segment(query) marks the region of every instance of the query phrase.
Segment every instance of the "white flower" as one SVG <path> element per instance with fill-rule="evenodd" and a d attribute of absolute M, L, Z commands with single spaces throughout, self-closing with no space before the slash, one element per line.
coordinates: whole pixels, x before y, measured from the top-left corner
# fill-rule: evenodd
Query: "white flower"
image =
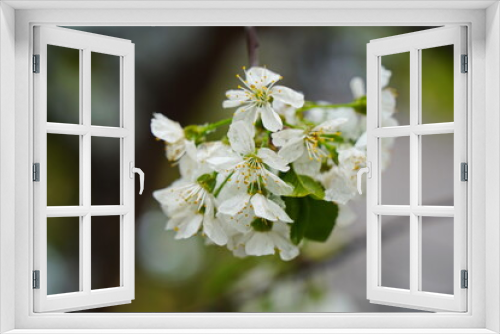
<path fill-rule="evenodd" d="M 251 186 L 261 190 L 266 189 L 275 194 L 280 195 L 285 195 L 291 192 L 292 188 L 266 167 L 285 172 L 290 169 L 285 160 L 273 151 L 267 148 L 261 148 L 256 151 L 254 139 L 255 131 L 254 126 L 243 121 L 232 122 L 228 132 L 228 136 L 232 151 L 218 157 L 214 157 L 207 160 L 214 169 L 222 174 L 227 176 L 227 185 L 232 186 L 246 190 Z"/>
<path fill-rule="evenodd" d="M 334 201 L 340 204 L 345 204 L 357 195 L 357 171 L 366 165 L 366 153 L 362 150 L 356 147 L 352 147 L 347 149 L 339 150 L 339 166 L 334 166 L 328 171 L 321 174 L 318 178 L 325 188 L 325 200 L 330 201 Z"/>
<path fill-rule="evenodd" d="M 290 239 L 290 229 L 288 225 L 280 221 L 272 222 L 267 222 L 263 219 L 261 225 L 258 230 L 254 229 L 245 234 L 241 238 L 240 243 L 244 245 L 244 250 L 247 255 L 260 256 L 275 254 L 276 249 L 277 250 L 282 260 L 287 261 L 291 260 L 300 254 L 298 247 L 293 244 Z"/>
<path fill-rule="evenodd" d="M 330 170 L 325 173 L 322 173 L 318 178 L 325 188 L 325 194 L 324 201 L 332 201 L 336 202 L 340 204 L 346 204 L 353 198 L 357 195 L 356 184 L 352 180 L 350 173 L 344 169 L 336 166 L 333 166 Z"/>
<path fill-rule="evenodd" d="M 342 150 L 339 150 L 339 166 L 344 169 L 356 180 L 358 170 L 366 166 L 366 153 L 356 147 L 351 148 Z"/>
<path fill-rule="evenodd" d="M 339 118 L 324 122 L 310 130 L 292 129 L 286 129 L 272 134 L 273 142 L 274 145 L 281 148 L 277 154 L 289 163 L 294 162 L 294 169 L 300 174 L 313 176 L 320 171 L 322 161 L 331 155 L 320 145 L 328 141 L 328 135 L 336 134 L 340 126 L 344 124 L 347 120 L 343 118 Z"/>
<path fill-rule="evenodd" d="M 219 245 L 225 245 L 228 239 L 219 219 L 215 217 L 215 201 L 213 195 L 201 184 L 197 182 L 186 182 L 181 179 L 170 187 L 153 192 L 153 196 L 162 204 L 162 207 L 169 218 L 166 229 L 177 231 L 175 239 L 183 239 L 188 238 L 196 234 L 202 227 L 205 234 L 215 243 Z"/>
<path fill-rule="evenodd" d="M 218 212 L 220 216 L 233 227 L 240 232 L 247 232 L 252 229 L 250 223 L 257 218 L 261 218 L 273 222 L 278 220 L 283 222 L 292 223 L 293 221 L 287 214 L 282 206 L 260 193 L 250 194 L 245 192 L 229 197 L 220 204 L 218 208 Z"/>
<path fill-rule="evenodd" d="M 382 122 L 382 126 L 386 127 L 391 126 L 397 126 L 398 124 L 397 120 L 392 117 L 396 111 L 396 99 L 397 95 L 393 89 L 387 87 L 392 76 L 392 72 L 381 66 L 380 82 L 381 92 L 381 106 Z M 358 99 L 366 95 L 365 87 L 363 79 L 356 77 L 351 80 L 350 85 L 352 93 L 354 98 Z"/>
<path fill-rule="evenodd" d="M 292 129 L 286 129 L 272 134 L 273 142 L 275 146 L 282 147 L 279 151 L 278 155 L 284 158 L 288 163 L 295 161 L 300 158 L 303 154 L 307 154 L 310 160 L 315 160 L 319 161 L 328 156 L 328 152 L 324 151 L 320 146 L 326 137 L 325 135 L 336 134 L 341 125 L 347 122 L 347 120 L 342 118 L 326 121 L 310 130 Z"/>
<path fill-rule="evenodd" d="M 151 130 L 153 135 L 167 143 L 167 156 L 168 160 L 172 161 L 176 161 L 184 155 L 186 151 L 186 146 L 190 144 L 194 145 L 195 144 L 189 141 L 185 138 L 184 131 L 178 122 L 173 121 L 163 115 L 158 113 L 154 113 L 151 122 Z"/>
<path fill-rule="evenodd" d="M 200 175 L 211 173 L 215 170 L 208 164 L 207 160 L 211 158 L 227 154 L 230 149 L 230 147 L 219 141 L 203 143 L 197 147 L 189 140 L 186 146 L 186 153 L 179 161 L 179 168 L 181 177 L 194 182 Z"/>
<path fill-rule="evenodd" d="M 274 85 L 283 78 L 279 75 L 267 69 L 260 67 L 253 67 L 245 71 L 245 77 L 244 81 L 238 74 L 237 76 L 245 86 L 238 86 L 239 90 L 230 90 L 226 92 L 227 100 L 223 102 L 223 108 L 229 108 L 238 107 L 235 113 L 234 121 L 244 120 L 252 124 L 256 121 L 258 116 L 261 116 L 264 127 L 273 132 L 280 130 L 283 125 L 280 117 L 273 107 L 273 101 L 278 100 L 296 108 L 302 107 L 304 103 L 304 98 L 302 94 L 284 86 Z"/>
<path fill-rule="evenodd" d="M 307 120 L 317 124 L 330 120 L 333 120 L 342 118 L 346 120 L 345 124 L 340 125 L 338 129 L 342 134 L 343 137 L 349 139 L 356 139 L 362 132 L 361 130 L 360 117 L 356 111 L 352 108 L 347 107 L 329 108 L 324 108 L 319 107 L 308 110 L 303 117 Z M 323 102 L 318 103 L 321 105 Z"/>
<path fill-rule="evenodd" d="M 389 166 L 391 155 L 391 150 L 393 149 L 395 142 L 395 138 L 391 137 L 383 138 L 380 142 L 380 154 L 381 152 L 380 165 L 381 171 L 383 171 Z M 355 144 L 355 148 L 364 152 L 366 152 L 367 144 L 367 134 L 365 131 L 359 138 Z M 393 117 L 392 120 L 396 121 Z"/>

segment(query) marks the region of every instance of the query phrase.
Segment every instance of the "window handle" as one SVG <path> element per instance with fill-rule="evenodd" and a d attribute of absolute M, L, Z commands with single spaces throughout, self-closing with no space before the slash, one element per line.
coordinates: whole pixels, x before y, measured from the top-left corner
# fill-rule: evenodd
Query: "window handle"
<path fill-rule="evenodd" d="M 129 163 L 130 171 L 130 178 L 133 179 L 134 179 L 134 173 L 135 173 L 139 174 L 140 180 L 140 189 L 139 194 L 142 195 L 144 188 L 144 183 L 145 175 L 143 171 L 139 168 L 134 167 L 133 161 Z"/>
<path fill-rule="evenodd" d="M 369 178 L 370 179 L 372 175 L 371 172 L 371 162 L 367 162 L 367 167 L 361 168 L 358 170 L 357 175 L 357 187 L 359 194 L 362 194 L 362 188 L 361 190 L 362 184 L 362 175 L 365 173 L 367 173 L 367 178 Z"/>

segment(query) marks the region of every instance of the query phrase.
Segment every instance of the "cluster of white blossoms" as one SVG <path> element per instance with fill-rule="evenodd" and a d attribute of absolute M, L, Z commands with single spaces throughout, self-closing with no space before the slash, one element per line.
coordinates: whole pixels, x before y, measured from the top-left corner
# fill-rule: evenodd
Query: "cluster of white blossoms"
<path fill-rule="evenodd" d="M 155 114 L 150 124 L 153 135 L 166 143 L 167 160 L 178 164 L 181 178 L 168 187 L 153 193 L 168 218 L 166 229 L 176 231 L 175 239 L 183 239 L 202 234 L 211 243 L 226 247 L 239 257 L 277 254 L 286 261 L 297 257 L 303 239 L 325 241 L 333 230 L 340 210 L 356 195 L 356 172 L 366 163 L 366 100 L 364 84 L 361 78 L 355 78 L 350 82 L 354 97 L 353 102 L 340 105 L 305 101 L 303 94 L 277 84 L 283 77 L 265 68 L 253 67 L 245 71 L 245 77 L 236 76 L 242 82 L 238 89 L 227 91 L 223 108 L 236 108 L 232 118 L 211 124 L 182 127 L 162 114 Z M 393 126 L 398 124 L 393 116 L 396 109 L 396 95 L 393 89 L 387 87 L 392 72 L 382 69 L 382 121 L 384 126 Z M 210 135 L 217 127 L 230 124 L 227 134 L 217 140 L 210 139 Z M 394 143 L 385 140 L 382 150 L 388 153 Z M 383 155 L 386 162 L 388 154 Z"/>

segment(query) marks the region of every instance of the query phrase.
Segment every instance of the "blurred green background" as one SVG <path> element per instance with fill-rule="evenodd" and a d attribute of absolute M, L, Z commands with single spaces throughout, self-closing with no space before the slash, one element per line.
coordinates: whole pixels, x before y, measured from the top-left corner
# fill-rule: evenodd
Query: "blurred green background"
<path fill-rule="evenodd" d="M 224 248 L 206 245 L 201 236 L 181 241 L 174 240 L 172 232 L 165 232 L 166 218 L 152 195 L 153 191 L 168 186 L 179 177 L 178 169 L 165 160 L 164 145 L 151 136 L 149 124 L 153 112 L 160 112 L 184 125 L 211 122 L 230 116 L 232 112 L 221 107 L 226 90 L 237 87 L 236 75 L 248 61 L 244 29 L 240 27 L 69 27 L 78 30 L 127 39 L 135 43 L 136 61 L 135 67 L 136 163 L 147 175 L 143 196 L 136 195 L 136 267 L 135 300 L 130 304 L 93 310 L 112 312 L 394 312 L 410 310 L 372 304 L 366 298 L 365 197 L 360 197 L 351 203 L 339 219 L 339 224 L 326 243 L 309 243 L 304 246 L 300 256 L 291 262 L 280 261 L 278 257 L 236 258 Z M 344 103 L 352 100 L 349 82 L 355 76 L 366 77 L 366 45 L 370 40 L 425 29 L 421 27 L 257 27 L 260 63 L 284 76 L 283 84 L 304 93 L 307 99 Z M 79 60 L 78 51 L 49 45 L 48 70 L 48 122 L 78 123 L 78 79 Z M 48 222 L 49 294 L 78 291 L 78 218 L 50 218 Z M 452 49 L 445 47 L 424 51 L 422 117 L 425 123 L 453 121 L 453 92 Z M 79 142 L 76 136 L 48 135 L 48 205 L 79 205 Z M 119 217 L 93 217 L 92 222 L 92 289 L 119 285 Z M 117 57 L 92 53 L 92 125 L 119 125 L 119 61 Z M 92 138 L 92 204 L 119 204 L 119 139 Z M 452 202 L 453 191 L 444 172 L 453 156 L 449 136 L 443 140 L 434 140 L 424 153 L 423 163 L 429 174 L 423 181 L 426 201 L 439 204 Z M 429 289 L 452 293 L 449 289 L 453 267 L 449 260 L 454 246 L 431 237 L 437 233 L 449 234 L 449 223 L 434 223 L 424 242 Z M 409 87 L 409 57 L 388 55 L 383 64 L 394 72 L 389 86 L 398 90 L 398 122 L 408 125 Z M 390 258 L 395 254 L 404 254 L 408 246 L 408 231 L 395 223 L 390 232 L 383 235 L 387 240 L 388 256 L 384 274 L 394 280 L 409 280 L 404 257 Z M 408 172 L 407 146 L 396 143 L 388 173 L 396 179 L 386 187 L 390 198 L 401 198 L 408 189 Z"/>

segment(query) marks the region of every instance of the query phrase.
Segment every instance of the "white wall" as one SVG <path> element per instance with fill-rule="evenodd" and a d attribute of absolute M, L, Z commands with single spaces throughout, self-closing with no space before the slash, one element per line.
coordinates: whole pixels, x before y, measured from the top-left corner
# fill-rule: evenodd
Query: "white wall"
<path fill-rule="evenodd" d="M 2 47 L 0 51 L 0 175 L 0 269 L 1 274 L 0 279 L 0 333 L 14 328 L 14 289 L 15 285 L 14 278 L 14 241 L 12 237 L 14 233 L 15 211 L 14 199 L 15 187 L 14 177 L 15 165 L 14 140 L 15 116 L 14 108 L 15 90 L 14 86 L 15 66 L 15 10 L 4 3 L 0 3 L 0 40 Z"/>

